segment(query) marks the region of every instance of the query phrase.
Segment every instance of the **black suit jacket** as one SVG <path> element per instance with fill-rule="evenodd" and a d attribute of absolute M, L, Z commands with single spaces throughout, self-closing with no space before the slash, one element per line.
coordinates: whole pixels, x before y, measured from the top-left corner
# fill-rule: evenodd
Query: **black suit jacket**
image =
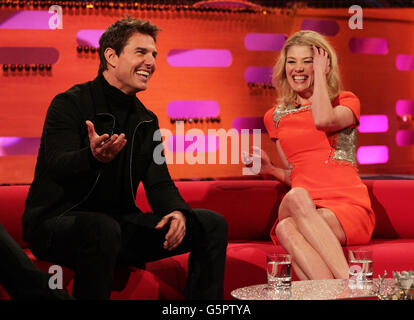
<path fill-rule="evenodd" d="M 98 76 L 95 80 L 73 86 L 67 91 L 56 96 L 52 101 L 47 113 L 43 129 L 34 177 L 25 204 L 25 211 L 22 218 L 23 226 L 23 239 L 30 243 L 34 232 L 45 220 L 65 214 L 84 202 L 94 189 L 104 165 L 94 158 L 90 149 L 86 120 L 94 122 L 96 129 L 99 134 L 110 131 L 113 116 L 109 113 L 101 83 Z M 143 182 L 149 204 L 154 212 L 163 216 L 175 210 L 180 210 L 188 217 L 193 216 L 192 210 L 182 198 L 171 178 L 165 162 L 161 164 L 155 163 L 153 158 L 154 150 L 161 143 L 157 117 L 136 98 L 136 111 L 132 114 L 134 127 L 132 141 L 128 141 L 132 146 L 125 166 L 131 167 L 124 171 L 129 177 L 124 180 L 129 182 L 130 196 L 130 207 L 140 212 L 135 203 L 136 194 L 139 183 Z M 154 140 L 154 135 L 159 138 Z"/>

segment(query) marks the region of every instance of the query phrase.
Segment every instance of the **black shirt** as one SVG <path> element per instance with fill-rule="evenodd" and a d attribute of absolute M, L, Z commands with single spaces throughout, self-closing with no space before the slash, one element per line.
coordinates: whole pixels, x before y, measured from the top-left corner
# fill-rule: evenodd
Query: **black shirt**
<path fill-rule="evenodd" d="M 133 211 L 136 209 L 132 204 L 131 199 L 129 158 L 131 150 L 132 136 L 133 125 L 129 125 L 130 115 L 135 111 L 136 105 L 135 103 L 136 97 L 127 95 L 117 88 L 110 85 L 102 75 L 98 75 L 98 80 L 102 85 L 108 109 L 114 121 L 113 134 L 119 134 L 124 133 L 126 136 L 127 143 L 124 147 L 112 161 L 102 166 L 100 175 L 92 192 L 85 201 L 74 210 L 81 210 L 103 212 L 116 215 Z M 104 130 L 110 134 L 109 130 Z M 102 134 L 102 131 L 97 134 Z"/>

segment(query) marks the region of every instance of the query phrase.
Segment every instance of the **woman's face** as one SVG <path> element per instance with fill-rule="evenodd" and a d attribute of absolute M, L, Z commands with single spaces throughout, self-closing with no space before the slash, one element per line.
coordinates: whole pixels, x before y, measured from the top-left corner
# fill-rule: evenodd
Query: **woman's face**
<path fill-rule="evenodd" d="M 285 70 L 288 83 L 294 91 L 301 95 L 312 95 L 313 91 L 314 76 L 313 63 L 313 52 L 309 46 L 300 46 L 296 45 L 289 48 L 287 52 L 286 62 L 285 66 Z"/>

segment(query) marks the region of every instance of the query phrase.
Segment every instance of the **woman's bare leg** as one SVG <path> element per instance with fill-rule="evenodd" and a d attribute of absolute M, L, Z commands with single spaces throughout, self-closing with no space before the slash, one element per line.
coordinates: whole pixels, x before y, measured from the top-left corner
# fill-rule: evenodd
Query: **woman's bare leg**
<path fill-rule="evenodd" d="M 297 263 L 293 260 L 292 261 L 292 266 L 296 275 L 297 276 L 299 280 L 309 280 L 308 276 L 304 273 Z"/>
<path fill-rule="evenodd" d="M 291 250 L 294 256 L 296 262 L 306 275 L 312 279 L 319 278 L 322 276 L 326 279 L 334 277 L 337 278 L 348 278 L 348 264 L 342 250 L 340 241 L 345 241 L 345 236 L 339 223 L 335 224 L 336 217 L 325 208 L 324 211 L 318 212 L 313 201 L 306 190 L 302 188 L 293 188 L 284 198 L 279 209 L 279 224 L 285 219 L 290 216 L 288 228 L 281 227 L 277 228 L 277 236 L 283 238 L 284 243 L 281 243 L 287 251 Z M 290 234 L 288 237 L 285 233 Z M 328 269 L 329 273 L 325 270 Z"/>
<path fill-rule="evenodd" d="M 284 248 L 292 257 L 292 261 L 296 262 L 294 263 L 295 272 L 300 280 L 315 279 L 332 279 L 333 275 L 324 261 L 316 250 L 310 245 L 299 231 L 295 222 L 292 217 L 288 217 L 279 221 L 276 227 L 276 234 L 279 241 Z"/>

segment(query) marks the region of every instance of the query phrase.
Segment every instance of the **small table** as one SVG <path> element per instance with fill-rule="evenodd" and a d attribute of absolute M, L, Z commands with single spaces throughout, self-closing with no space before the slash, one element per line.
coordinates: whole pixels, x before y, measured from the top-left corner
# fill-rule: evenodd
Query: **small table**
<path fill-rule="evenodd" d="M 332 279 L 328 280 L 315 280 L 293 281 L 290 293 L 290 295 L 287 295 L 268 288 L 268 284 L 262 284 L 249 286 L 233 290 L 231 294 L 235 299 L 244 300 L 332 300 L 345 299 L 368 298 L 372 298 L 377 296 L 375 291 L 378 283 L 378 279 L 374 279 L 372 285 L 361 289 L 356 288 L 354 289 L 349 287 L 349 280 L 345 279 Z M 392 288 L 395 282 L 393 278 L 387 278 L 382 282 L 381 291 L 388 288 L 386 287 Z"/>

